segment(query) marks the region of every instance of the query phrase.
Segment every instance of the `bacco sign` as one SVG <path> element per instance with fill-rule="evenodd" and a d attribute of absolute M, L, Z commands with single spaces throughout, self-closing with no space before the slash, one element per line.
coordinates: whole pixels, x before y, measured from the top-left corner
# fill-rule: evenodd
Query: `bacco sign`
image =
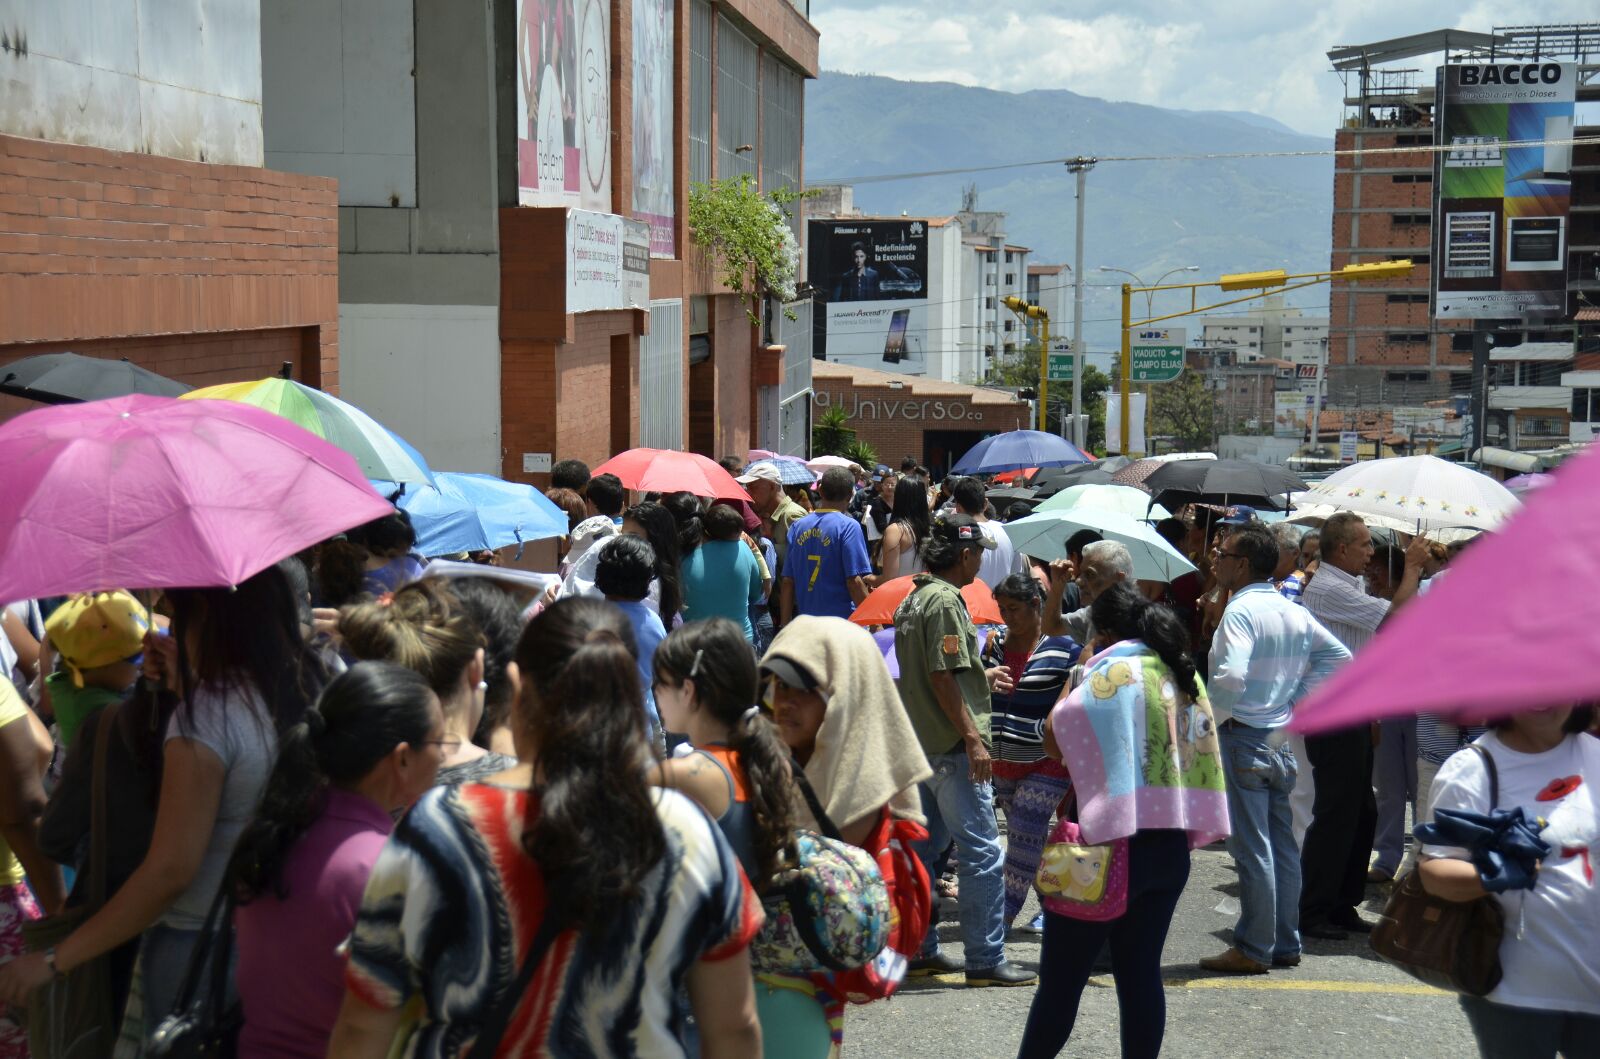
<path fill-rule="evenodd" d="M 979 423 L 983 421 L 983 413 L 965 402 L 957 400 L 918 399 L 864 399 L 858 395 L 851 395 L 848 399 L 823 391 L 814 393 L 814 403 L 822 409 L 836 404 L 846 409 L 846 419 L 855 420 L 870 419 L 920 421 L 953 421 Z"/>

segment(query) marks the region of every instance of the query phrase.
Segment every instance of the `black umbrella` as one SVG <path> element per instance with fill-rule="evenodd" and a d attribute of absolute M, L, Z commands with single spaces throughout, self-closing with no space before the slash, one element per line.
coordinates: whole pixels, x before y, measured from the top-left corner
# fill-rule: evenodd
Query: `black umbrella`
<path fill-rule="evenodd" d="M 176 397 L 194 388 L 142 368 L 125 359 L 113 360 L 62 352 L 30 356 L 0 367 L 0 392 L 49 404 L 73 403 L 136 394 Z"/>
<path fill-rule="evenodd" d="M 1276 508 L 1284 503 L 1286 494 L 1307 489 L 1303 480 L 1285 468 L 1236 459 L 1172 461 L 1157 468 L 1144 479 L 1143 485 L 1154 494 L 1156 501 L 1173 510 L 1185 503 L 1224 503 Z"/>
<path fill-rule="evenodd" d="M 1037 501 L 1035 489 L 1022 487 L 1004 487 L 987 490 L 986 497 L 995 502 L 996 506 L 1000 507 L 1016 502 L 1026 502 L 1032 504 Z"/>
<path fill-rule="evenodd" d="M 1043 468 L 1029 480 L 1029 485 L 1037 489 L 1036 498 L 1042 500 L 1068 487 L 1084 484 L 1113 484 L 1113 475 L 1122 466 L 1117 463 L 1123 457 L 1114 457 L 1109 459 L 1063 468 Z"/>

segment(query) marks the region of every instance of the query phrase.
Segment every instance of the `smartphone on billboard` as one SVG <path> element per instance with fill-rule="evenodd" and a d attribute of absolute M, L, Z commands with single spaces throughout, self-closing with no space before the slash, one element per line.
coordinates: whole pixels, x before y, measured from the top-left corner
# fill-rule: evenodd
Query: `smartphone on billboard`
<path fill-rule="evenodd" d="M 883 355 L 885 362 L 897 364 L 902 360 L 906 346 L 906 337 L 909 321 L 910 309 L 902 309 L 893 311 L 889 325 Z"/>

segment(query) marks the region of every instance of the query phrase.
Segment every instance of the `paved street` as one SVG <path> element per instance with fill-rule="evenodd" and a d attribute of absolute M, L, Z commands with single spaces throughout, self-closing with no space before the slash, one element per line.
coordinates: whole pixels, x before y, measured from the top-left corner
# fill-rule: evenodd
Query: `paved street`
<path fill-rule="evenodd" d="M 1300 968 L 1254 977 L 1213 976 L 1199 970 L 1196 960 L 1224 949 L 1234 918 L 1238 888 L 1231 859 L 1218 849 L 1195 852 L 1190 880 L 1175 917 L 1164 955 L 1169 1022 L 1164 1054 L 1177 1057 L 1333 1056 L 1382 1055 L 1387 1059 L 1473 1056 L 1477 1049 L 1454 998 L 1430 989 L 1377 959 L 1363 938 L 1342 942 L 1311 941 Z M 1034 994 L 1033 988 L 968 990 L 955 975 L 947 980 L 914 983 L 889 1002 L 849 1010 L 845 1036 L 847 1053 L 860 1057 L 949 1055 L 973 1059 L 1012 1059 Z M 1075 1032 L 1063 1056 L 1113 1056 L 1119 1053 L 1117 1004 L 1109 973 L 1092 979 L 1083 999 Z M 1007 948 L 1012 959 L 1036 967 L 1039 947 L 1037 938 L 1020 934 Z M 948 952 L 961 951 L 953 910 L 940 929 Z M 1366 909 L 1369 915 L 1382 907 L 1382 897 L 1377 887 L 1369 887 Z M 1024 922 L 1036 910 L 1032 904 L 1018 920 Z"/>

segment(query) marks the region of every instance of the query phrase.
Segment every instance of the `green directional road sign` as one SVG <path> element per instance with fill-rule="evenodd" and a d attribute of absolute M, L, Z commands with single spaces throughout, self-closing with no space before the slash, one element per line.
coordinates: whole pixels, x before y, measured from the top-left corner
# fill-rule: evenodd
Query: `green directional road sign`
<path fill-rule="evenodd" d="M 1047 364 L 1047 382 L 1071 382 L 1073 377 L 1073 359 L 1070 342 L 1065 340 L 1053 340 L 1050 345 Z"/>
<path fill-rule="evenodd" d="M 1130 337 L 1131 365 L 1131 381 L 1138 383 L 1157 383 L 1174 381 L 1182 375 L 1186 343 L 1186 330 L 1178 328 L 1137 329 Z"/>

